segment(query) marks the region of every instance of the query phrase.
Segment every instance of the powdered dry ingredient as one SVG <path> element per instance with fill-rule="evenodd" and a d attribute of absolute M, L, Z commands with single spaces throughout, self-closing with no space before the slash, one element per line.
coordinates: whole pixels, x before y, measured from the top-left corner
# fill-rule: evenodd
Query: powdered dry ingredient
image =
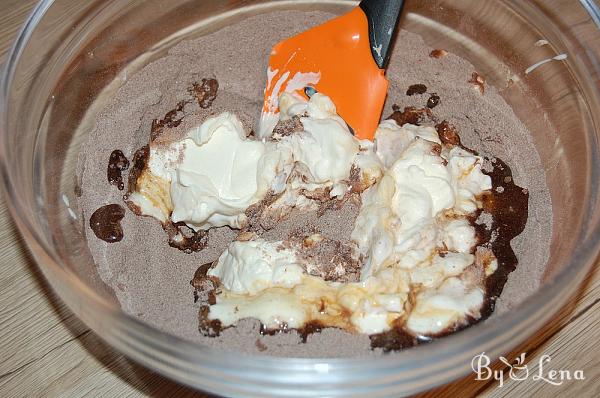
<path fill-rule="evenodd" d="M 182 111 L 188 114 L 179 131 L 209 115 L 227 110 L 237 114 L 249 131 L 253 127 L 261 106 L 269 50 L 278 41 L 328 19 L 333 15 L 324 13 L 287 11 L 259 15 L 199 39 L 183 42 L 171 49 L 167 56 L 148 65 L 124 83 L 97 118 L 97 123 L 80 155 L 79 169 L 82 173 L 82 195 L 79 203 L 87 220 L 98 207 L 110 203 L 121 203 L 122 192 L 106 181 L 106 165 L 112 151 L 119 148 L 130 159 L 136 149 L 147 143 L 153 119 L 162 117 L 182 100 L 193 98 L 188 90 L 194 82 L 201 82 L 203 78 L 216 78 L 219 83 L 218 95 L 208 110 L 187 104 Z M 394 50 L 387 75 L 391 83 L 384 116 L 391 114 L 391 105 L 424 107 L 433 92 L 441 97 L 433 110 L 440 119 L 446 119 L 458 127 L 463 143 L 485 155 L 497 155 L 511 166 L 517 184 L 528 188 L 530 194 L 529 221 L 523 234 L 512 242 L 521 264 L 511 275 L 497 306 L 497 312 L 505 311 L 517 304 L 536 289 L 548 256 L 551 233 L 551 204 L 540 160 L 527 131 L 495 89 L 486 85 L 483 94 L 469 82 L 475 70 L 469 63 L 452 54 L 439 58 L 428 56 L 433 49 L 426 46 L 419 36 L 401 30 Z M 226 350 L 282 356 L 307 357 L 340 357 L 374 355 L 379 353 L 371 350 L 368 336 L 351 334 L 337 330 L 326 330 L 308 337 L 307 343 L 302 343 L 295 332 L 270 336 L 259 336 L 257 322 L 249 320 L 215 338 L 202 337 L 198 331 L 198 308 L 193 302 L 192 288 L 189 283 L 199 265 L 215 260 L 237 233 L 224 227 L 210 232 L 208 247 L 199 253 L 186 254 L 168 246 L 164 232 L 156 220 L 135 216 L 128 210 L 122 222 L 124 237 L 121 242 L 109 244 L 96 238 L 90 228 L 86 229 L 90 248 L 102 279 L 113 288 L 124 311 L 166 332 Z M 317 228 L 325 235 L 339 239 L 350 234 L 357 209 L 349 205 L 338 211 L 329 211 L 319 219 L 315 214 L 296 215 L 264 236 L 270 239 L 286 238 L 293 228 Z M 408 87 L 415 84 L 427 86 L 427 93 L 405 96 Z"/>

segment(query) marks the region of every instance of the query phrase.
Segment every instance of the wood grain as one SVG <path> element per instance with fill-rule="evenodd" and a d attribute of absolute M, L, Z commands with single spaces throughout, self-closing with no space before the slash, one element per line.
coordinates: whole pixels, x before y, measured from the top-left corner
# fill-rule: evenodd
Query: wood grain
<path fill-rule="evenodd" d="M 167 396 L 190 397 L 207 397 L 160 376 L 132 362 L 106 345 L 71 313 L 49 288 L 27 251 L 8 214 L 4 201 L 0 197 L 0 335 L 2 339 L 0 350 L 0 396 L 7 397 L 111 396 L 120 397 L 158 397 Z M 511 359 L 526 351 L 530 372 L 537 373 L 539 359 L 545 354 L 550 355 L 553 360 L 544 366 L 544 370 L 555 369 L 583 370 L 586 380 L 580 381 L 570 380 L 559 386 L 554 386 L 540 380 L 515 381 L 507 380 L 501 388 L 496 381 L 475 381 L 473 375 L 420 395 L 424 397 L 454 396 L 473 397 L 477 396 L 494 397 L 530 396 L 535 397 L 561 396 L 600 397 L 600 302 L 600 273 L 594 269 L 574 299 L 535 336 L 506 356 Z M 3 0 L 0 5 L 0 64 L 4 61 L 9 46 L 34 4 L 33 0 Z M 501 363 L 495 363 L 494 369 L 502 369 Z"/>

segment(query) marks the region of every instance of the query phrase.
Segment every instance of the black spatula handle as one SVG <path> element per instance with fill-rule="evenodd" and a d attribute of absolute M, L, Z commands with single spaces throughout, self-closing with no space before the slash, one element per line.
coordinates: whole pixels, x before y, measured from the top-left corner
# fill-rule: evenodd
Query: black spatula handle
<path fill-rule="evenodd" d="M 404 0 L 362 0 L 359 5 L 367 17 L 369 28 L 369 37 L 371 46 L 371 50 L 374 60 L 381 69 L 385 69 L 388 63 L 392 45 L 395 37 L 397 24 L 404 4 Z"/>

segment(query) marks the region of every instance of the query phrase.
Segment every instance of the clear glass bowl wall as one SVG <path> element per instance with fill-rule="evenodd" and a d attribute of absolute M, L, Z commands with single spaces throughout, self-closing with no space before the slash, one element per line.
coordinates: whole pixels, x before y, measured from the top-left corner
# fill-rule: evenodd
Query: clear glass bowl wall
<path fill-rule="evenodd" d="M 549 41 L 552 54 L 567 53 L 566 68 L 548 64 L 544 74 L 514 82 L 518 87 L 505 97 L 530 130 L 547 172 L 553 205 L 554 227 L 551 253 L 542 288 L 517 309 L 442 340 L 377 360 L 326 360 L 259 358 L 223 353 L 177 339 L 126 316 L 107 287 L 99 280 L 84 238 L 82 220 L 73 221 L 67 214 L 62 195 L 73 198 L 76 184 L 75 170 L 79 148 L 86 140 L 98 110 L 123 82 L 123 73 L 134 73 L 183 39 L 196 37 L 251 15 L 278 9 L 320 9 L 342 14 L 357 3 L 352 1 L 185 1 L 71 1 L 42 1 L 22 30 L 9 57 L 2 77 L 0 113 L 2 175 L 7 201 L 18 226 L 42 270 L 58 294 L 81 319 L 110 344 L 137 361 L 180 382 L 218 394 L 244 397 L 257 396 L 396 396 L 417 393 L 468 373 L 472 356 L 483 351 L 494 357 L 506 352 L 538 330 L 577 289 L 598 253 L 600 205 L 598 201 L 599 152 L 598 129 L 600 115 L 599 96 L 600 34 L 582 4 L 569 1 L 515 1 L 440 0 L 408 1 L 402 28 L 421 34 L 431 46 L 448 50 L 469 59 L 491 84 L 501 87 L 507 83 L 506 73 L 519 74 L 536 61 L 529 52 L 532 43 L 543 37 Z"/>

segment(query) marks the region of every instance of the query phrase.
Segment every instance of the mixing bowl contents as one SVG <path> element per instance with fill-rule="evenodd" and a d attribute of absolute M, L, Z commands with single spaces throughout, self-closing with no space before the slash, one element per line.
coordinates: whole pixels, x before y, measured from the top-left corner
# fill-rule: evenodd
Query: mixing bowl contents
<path fill-rule="evenodd" d="M 386 109 L 373 141 L 356 139 L 327 94 L 308 90 L 309 99 L 285 93 L 279 97 L 280 118 L 271 133 L 259 135 L 257 123 L 267 77 L 264 73 L 269 49 L 277 41 L 333 17 L 327 13 L 288 11 L 258 15 L 202 37 L 177 44 L 169 53 L 127 78 L 101 113 L 80 156 L 81 206 L 88 225 L 88 244 L 102 278 L 112 288 L 126 312 L 165 331 L 223 349 L 286 356 L 324 357 L 374 355 L 432 341 L 489 317 L 495 309 L 508 311 L 529 293 L 510 280 L 512 272 L 536 285 L 547 257 L 551 227 L 551 206 L 541 163 L 527 131 L 497 91 L 468 62 L 444 50 L 429 48 L 419 36 L 401 30 L 386 74 L 390 82 Z"/>

